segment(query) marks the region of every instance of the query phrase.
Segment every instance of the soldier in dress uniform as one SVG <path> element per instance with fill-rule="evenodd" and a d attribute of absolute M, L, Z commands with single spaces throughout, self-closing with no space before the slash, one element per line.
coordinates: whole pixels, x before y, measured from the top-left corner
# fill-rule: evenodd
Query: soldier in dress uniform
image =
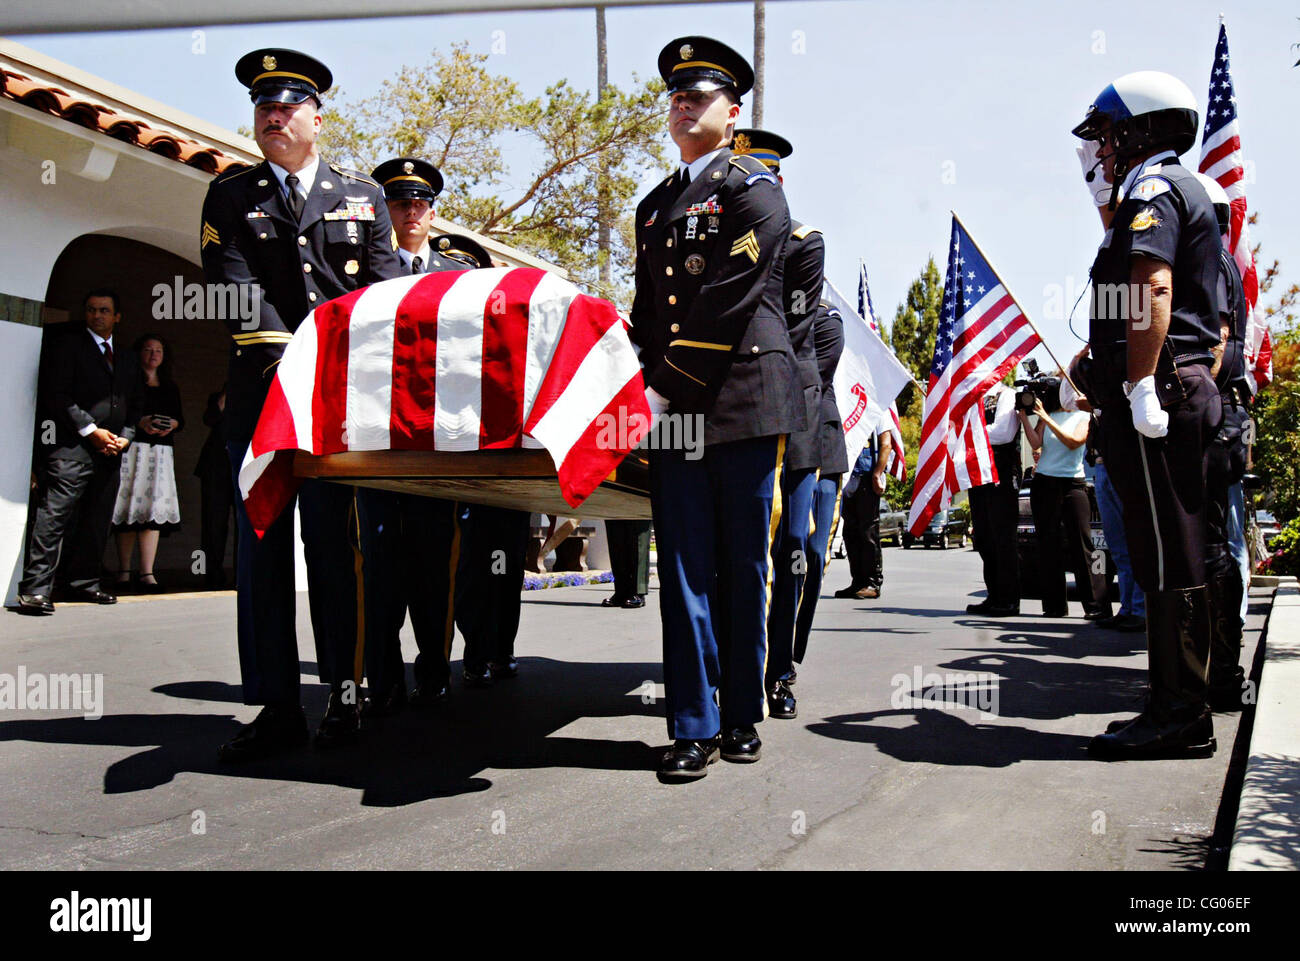
<path fill-rule="evenodd" d="M 809 539 L 813 522 L 813 505 L 821 456 L 821 376 L 812 328 L 820 306 L 824 269 L 824 243 L 819 229 L 792 220 L 792 231 L 786 247 L 783 269 L 784 305 L 791 345 L 797 364 L 806 428 L 789 434 L 781 473 L 780 520 L 773 558 L 773 583 L 768 622 L 768 655 L 766 678 L 769 716 L 780 719 L 797 718 L 797 703 L 789 684 L 792 675 L 795 622 L 809 564 Z M 763 129 L 737 129 L 730 147 L 734 154 L 756 158 L 782 182 L 779 162 L 793 153 L 793 146 L 783 137 Z"/>
<path fill-rule="evenodd" d="M 843 350 L 844 336 L 842 316 L 836 308 L 821 302 L 814 325 L 813 336 L 821 381 L 820 426 L 820 457 L 817 481 L 812 507 L 813 523 L 808 542 L 807 569 L 795 625 L 793 662 L 801 664 L 804 658 L 828 559 L 829 544 L 838 523 L 839 499 L 842 478 L 849 468 L 843 427 L 833 387 L 833 379 Z M 787 677 L 787 685 L 794 685 L 798 673 L 792 666 Z"/>
<path fill-rule="evenodd" d="M 361 287 L 400 274 L 390 221 L 380 187 L 368 176 L 330 164 L 315 148 L 321 126 L 320 97 L 332 84 L 331 72 L 316 59 L 293 50 L 261 49 L 240 58 L 235 71 L 254 103 L 254 137 L 267 160 L 214 179 L 202 211 L 201 252 L 208 283 L 238 286 L 242 303 L 256 305 L 252 315 L 225 318 L 231 339 L 226 418 L 231 466 L 237 477 L 278 362 L 292 334 L 316 306 Z M 237 587 L 239 648 L 244 701 L 264 709 L 218 752 L 223 761 L 236 761 L 269 755 L 300 744 L 308 734 L 299 694 L 299 663 L 296 637 L 292 509 L 288 510 L 258 539 L 241 504 L 237 501 L 238 539 Z M 348 487 L 308 479 L 298 493 L 313 631 L 322 680 L 330 686 L 329 702 L 316 739 L 323 747 L 355 732 L 359 725 L 357 579 L 361 561 L 351 529 L 354 496 Z"/>
<path fill-rule="evenodd" d="M 358 520 L 364 561 L 367 698 L 364 709 L 366 716 L 387 716 L 401 711 L 408 701 L 399 635 L 409 609 L 418 652 L 414 666 L 415 685 L 408 700 L 414 708 L 425 711 L 441 707 L 448 699 L 449 659 L 454 630 L 453 603 L 459 554 L 458 505 L 454 501 L 406 493 L 364 488 L 357 491 Z M 378 165 L 370 175 L 382 186 L 398 244 L 398 254 L 406 274 L 467 270 L 467 265 L 430 245 L 436 199 L 443 187 L 443 177 L 434 165 L 418 158 L 398 157 Z"/>
<path fill-rule="evenodd" d="M 1209 448 L 1222 420 L 1222 402 L 1209 369 L 1219 340 L 1219 230 L 1207 191 L 1177 158 L 1195 143 L 1198 121 L 1195 99 L 1185 85 L 1168 74 L 1147 71 L 1123 76 L 1103 90 L 1074 134 L 1100 143 L 1099 159 L 1117 209 L 1092 269 L 1091 360 L 1076 359 L 1074 379 L 1100 414 L 1100 450 L 1121 499 L 1136 578 L 1146 594 L 1149 665 L 1149 696 L 1141 715 L 1093 739 L 1090 752 L 1106 759 L 1209 755 L 1216 747 L 1206 697 L 1211 640 L 1210 604 L 1206 582 L 1206 473 Z"/>
<path fill-rule="evenodd" d="M 755 729 L 767 713 L 765 675 L 771 546 L 779 523 L 780 472 L 787 433 L 806 427 L 802 387 L 785 320 L 782 265 L 792 226 L 779 179 L 754 157 L 734 155 L 728 147 L 740 112 L 740 99 L 753 85 L 753 70 L 736 51 L 711 38 L 692 36 L 672 40 L 657 61 L 670 97 L 669 133 L 682 154 L 679 169 L 645 197 L 636 211 L 636 293 L 631 313 L 631 336 L 640 348 L 648 399 L 660 430 L 674 418 L 701 417 L 705 428 L 703 452 L 661 448 L 651 452 L 651 504 L 658 551 L 668 733 L 674 744 L 662 757 L 659 772 L 664 779 L 701 778 L 718 755 L 735 762 L 757 761 L 762 746 Z"/>

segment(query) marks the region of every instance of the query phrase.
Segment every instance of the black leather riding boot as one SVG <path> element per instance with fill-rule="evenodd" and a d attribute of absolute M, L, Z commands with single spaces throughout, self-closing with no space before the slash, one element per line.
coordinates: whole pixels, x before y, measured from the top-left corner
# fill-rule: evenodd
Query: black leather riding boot
<path fill-rule="evenodd" d="M 1240 611 L 1243 589 L 1240 573 L 1233 560 L 1225 553 L 1223 558 L 1216 558 L 1207 565 L 1207 573 L 1211 620 L 1211 653 L 1208 679 L 1209 693 L 1208 699 L 1213 709 L 1221 711 L 1241 710 L 1246 676 L 1240 662 L 1242 643 L 1242 630 Z"/>

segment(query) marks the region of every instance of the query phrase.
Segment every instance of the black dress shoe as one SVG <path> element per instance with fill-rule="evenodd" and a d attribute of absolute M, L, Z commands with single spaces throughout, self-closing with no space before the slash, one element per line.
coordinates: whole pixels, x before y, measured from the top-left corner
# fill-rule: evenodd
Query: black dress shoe
<path fill-rule="evenodd" d="M 493 680 L 507 679 L 517 677 L 519 670 L 519 663 L 517 658 L 511 656 L 502 660 L 496 660 L 490 663 L 489 668 Z"/>
<path fill-rule="evenodd" d="M 1041 613 L 1043 617 L 1052 618 L 1065 618 L 1069 616 L 1068 608 L 1055 610 L 1045 610 Z"/>
<path fill-rule="evenodd" d="M 770 717 L 780 719 L 793 719 L 797 717 L 797 702 L 789 687 L 782 680 L 777 680 L 767 696 L 768 708 Z"/>
<path fill-rule="evenodd" d="M 17 607 L 13 608 L 17 613 L 33 616 L 39 616 L 52 615 L 55 611 L 54 605 L 49 596 L 41 594 L 19 594 Z"/>
<path fill-rule="evenodd" d="M 1132 614 L 1117 614 L 1095 621 L 1098 626 L 1106 629 L 1129 633 L 1146 632 L 1146 619 Z"/>
<path fill-rule="evenodd" d="M 616 594 L 615 594 L 605 598 L 601 601 L 601 607 L 623 607 L 626 599 Z"/>
<path fill-rule="evenodd" d="M 1098 608 L 1091 610 L 1085 611 L 1084 615 L 1084 619 L 1089 621 L 1100 622 L 1111 619 L 1111 610 L 1108 608 Z"/>
<path fill-rule="evenodd" d="M 690 740 L 678 739 L 662 756 L 658 770 L 659 778 L 666 780 L 690 780 L 704 777 L 707 773 L 707 767 L 718 760 L 720 738 L 716 736 L 705 740 Z"/>
<path fill-rule="evenodd" d="M 1207 709 L 1194 718 L 1171 718 L 1162 720 L 1149 713 L 1144 713 L 1115 730 L 1094 737 L 1087 747 L 1090 755 L 1106 760 L 1208 757 L 1214 755 L 1217 745 L 1213 732 L 1211 713 Z"/>
<path fill-rule="evenodd" d="M 232 740 L 218 747 L 218 757 L 221 762 L 232 763 L 254 760 L 278 754 L 298 747 L 307 741 L 308 731 L 305 715 L 300 706 L 264 706 L 252 723 L 243 726 Z"/>
<path fill-rule="evenodd" d="M 992 618 L 1009 617 L 1017 617 L 1020 613 L 1020 609 L 1018 605 L 1012 604 L 993 604 L 984 609 L 983 616 Z"/>
<path fill-rule="evenodd" d="M 855 598 L 858 592 L 864 585 L 851 585 L 850 586 L 835 592 L 833 596 L 837 598 Z"/>
<path fill-rule="evenodd" d="M 792 687 L 796 684 L 797 678 L 797 670 L 792 667 L 789 671 L 782 675 L 779 679 L 781 681 L 788 687 Z"/>
<path fill-rule="evenodd" d="M 386 693 L 377 692 L 371 696 L 367 696 L 362 706 L 362 718 L 372 718 L 390 717 L 400 714 L 405 708 L 407 704 L 407 697 L 404 682 L 398 682 Z"/>
<path fill-rule="evenodd" d="M 73 594 L 73 599 L 79 601 L 104 605 L 116 604 L 118 600 L 116 596 L 99 589 L 86 589 L 77 591 Z"/>
<path fill-rule="evenodd" d="M 490 667 L 489 667 L 480 672 L 469 668 L 464 668 L 463 677 L 465 687 L 479 689 L 487 688 L 492 686 L 493 678 Z"/>
<path fill-rule="evenodd" d="M 336 747 L 355 736 L 360 731 L 360 705 L 345 703 L 342 691 L 336 690 L 330 693 L 326 711 L 317 729 L 314 740 L 316 747 L 327 749 Z"/>
<path fill-rule="evenodd" d="M 761 741 L 753 727 L 744 727 L 730 729 L 722 738 L 721 755 L 725 760 L 737 763 L 751 763 L 759 760 L 761 751 Z"/>
<path fill-rule="evenodd" d="M 966 613 L 980 615 L 985 614 L 988 609 L 992 606 L 991 601 L 987 600 L 966 605 Z"/>
<path fill-rule="evenodd" d="M 409 703 L 411 709 L 423 713 L 432 713 L 442 710 L 449 702 L 449 688 L 445 685 L 432 684 L 426 685 L 422 684 L 416 686 L 410 694 Z"/>
<path fill-rule="evenodd" d="M 623 600 L 621 607 L 628 609 L 633 609 L 642 608 L 646 605 L 644 595 L 632 595 Z"/>

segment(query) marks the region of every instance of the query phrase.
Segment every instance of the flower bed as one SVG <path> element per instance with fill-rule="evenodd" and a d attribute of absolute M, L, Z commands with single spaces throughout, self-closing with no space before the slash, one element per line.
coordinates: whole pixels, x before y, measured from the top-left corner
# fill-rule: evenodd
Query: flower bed
<path fill-rule="evenodd" d="M 588 584 L 607 583 L 612 582 L 613 578 L 612 571 L 589 571 L 587 572 L 559 572 L 542 574 L 526 573 L 524 580 L 523 590 L 527 591 L 561 587 L 580 586 Z"/>

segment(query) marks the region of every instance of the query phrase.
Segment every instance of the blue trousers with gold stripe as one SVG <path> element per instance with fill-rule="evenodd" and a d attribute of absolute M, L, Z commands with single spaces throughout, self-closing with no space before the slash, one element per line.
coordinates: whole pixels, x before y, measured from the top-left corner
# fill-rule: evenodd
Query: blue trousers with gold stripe
<path fill-rule="evenodd" d="M 814 527 L 808 540 L 807 569 L 795 625 L 793 661 L 799 663 L 803 661 L 828 560 L 829 543 L 838 522 L 839 495 L 842 476 L 838 474 L 818 477 L 813 502 Z"/>
<path fill-rule="evenodd" d="M 416 686 L 435 690 L 448 684 L 450 648 L 454 633 L 453 600 L 460 542 L 456 502 L 412 494 L 359 488 L 357 498 L 361 545 L 364 558 L 366 669 L 370 692 L 382 696 L 406 681 L 399 637 L 408 608 L 418 650 L 414 668 Z"/>
<path fill-rule="evenodd" d="M 817 469 L 784 470 L 781 479 L 781 518 L 772 558 L 773 566 L 773 587 L 768 623 L 769 650 L 766 683 L 768 687 L 792 669 L 792 663 L 796 616 L 809 568 L 809 540 L 813 527 L 813 511 L 817 482 Z"/>
<path fill-rule="evenodd" d="M 668 734 L 671 739 L 707 739 L 725 729 L 755 725 L 766 716 L 767 619 L 771 588 L 770 552 L 779 522 L 779 473 L 784 454 L 784 435 L 707 445 L 699 459 L 688 460 L 683 451 L 654 451 L 651 456 L 650 490 L 658 559 Z"/>

